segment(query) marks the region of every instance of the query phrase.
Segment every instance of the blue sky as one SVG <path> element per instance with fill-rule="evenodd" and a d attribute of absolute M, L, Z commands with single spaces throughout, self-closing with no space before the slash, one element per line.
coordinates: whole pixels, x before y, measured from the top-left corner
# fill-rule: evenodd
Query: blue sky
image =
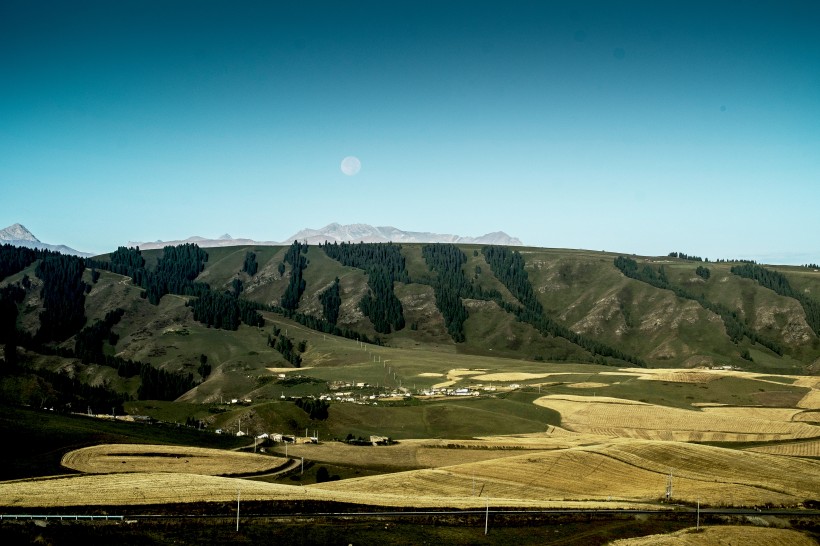
<path fill-rule="evenodd" d="M 318 228 L 331 222 L 391 225 L 407 230 L 477 235 L 501 229 L 532 246 L 583 248 L 654 255 L 676 250 L 711 258 L 746 257 L 782 263 L 820 262 L 820 32 L 820 3 L 814 1 L 728 2 L 556 2 L 345 2 L 3 1 L 0 8 L 0 227 L 20 221 L 44 241 L 102 253 L 128 241 L 183 239 L 192 235 L 281 240 L 304 227 Z M 359 157 L 363 168 L 353 177 L 341 173 L 340 162 L 349 154 Z"/>

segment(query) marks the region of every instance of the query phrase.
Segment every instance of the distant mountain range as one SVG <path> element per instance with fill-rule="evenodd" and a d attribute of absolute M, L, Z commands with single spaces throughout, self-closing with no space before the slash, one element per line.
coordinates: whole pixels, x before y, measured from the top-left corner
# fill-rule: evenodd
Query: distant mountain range
<path fill-rule="evenodd" d="M 36 237 L 24 226 L 18 223 L 12 225 L 0 230 L 0 244 L 9 244 L 22 247 L 53 250 L 65 254 L 69 254 L 84 257 L 92 256 L 92 254 L 78 251 L 65 245 L 59 245 L 43 243 Z"/>
<path fill-rule="evenodd" d="M 318 229 L 306 228 L 280 242 L 270 241 L 259 241 L 243 238 L 234 239 L 227 233 L 216 239 L 211 239 L 195 236 L 182 240 L 143 242 L 129 242 L 127 246 L 137 246 L 143 250 L 157 249 L 169 245 L 176 245 L 186 243 L 194 243 L 201 247 L 216 247 L 250 245 L 276 245 L 289 244 L 295 240 L 312 244 L 328 242 L 368 242 L 429 243 L 485 244 L 511 246 L 524 246 L 518 238 L 512 237 L 503 232 L 495 232 L 476 237 L 466 237 L 457 235 L 404 231 L 391 226 L 376 227 L 365 224 L 354 224 L 344 225 L 332 223 L 322 228 Z"/>

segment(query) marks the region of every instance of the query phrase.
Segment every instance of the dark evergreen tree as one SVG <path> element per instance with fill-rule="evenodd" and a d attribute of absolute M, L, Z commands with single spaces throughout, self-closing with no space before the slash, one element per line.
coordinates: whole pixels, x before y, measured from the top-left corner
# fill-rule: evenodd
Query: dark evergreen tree
<path fill-rule="evenodd" d="M 405 324 L 402 304 L 394 294 L 394 282 L 410 282 L 405 264 L 405 260 L 401 253 L 401 247 L 392 243 L 340 243 L 329 244 L 319 245 L 328 256 L 347 266 L 363 269 L 368 273 L 369 292 L 362 298 L 359 307 L 372 323 L 375 330 L 380 333 L 389 333 L 403 328 Z"/>
<path fill-rule="evenodd" d="M 465 342 L 464 323 L 468 317 L 468 313 L 462 301 L 462 297 L 470 297 L 472 289 L 463 272 L 463 267 L 467 260 L 466 256 L 459 248 L 452 244 L 427 244 L 422 247 L 422 254 L 431 270 L 437 274 L 433 286 L 437 306 L 444 318 L 445 325 L 450 335 L 455 342 Z"/>
<path fill-rule="evenodd" d="M 85 267 L 83 260 L 77 257 L 58 254 L 44 256 L 37 267 L 34 274 L 43 281 L 42 295 L 44 310 L 40 315 L 40 326 L 36 337 L 39 342 L 54 341 L 63 341 L 80 330 L 85 322 L 84 308 L 86 284 L 82 280 L 82 274 Z"/>
<path fill-rule="evenodd" d="M 251 276 L 253 276 L 257 273 L 258 265 L 256 259 L 256 254 L 250 251 L 246 253 L 243 265 L 242 271 L 246 273 Z"/>
<path fill-rule="evenodd" d="M 303 272 L 307 265 L 307 260 L 303 255 L 307 250 L 307 246 L 295 241 L 291 245 L 286 254 L 284 259 L 291 267 L 291 274 L 288 285 L 281 299 L 281 307 L 292 311 L 298 308 L 299 302 L 307 284 L 303 278 Z"/>
<path fill-rule="evenodd" d="M 321 293 L 319 298 L 322 306 L 324 319 L 334 326 L 338 320 L 341 305 L 340 284 L 339 278 L 337 276 L 334 281 L 328 289 Z"/>

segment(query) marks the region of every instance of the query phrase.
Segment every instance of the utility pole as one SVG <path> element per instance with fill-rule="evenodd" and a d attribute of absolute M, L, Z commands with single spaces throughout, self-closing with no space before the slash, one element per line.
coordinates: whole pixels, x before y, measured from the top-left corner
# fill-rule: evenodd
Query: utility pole
<path fill-rule="evenodd" d="M 240 501 L 240 489 L 238 489 L 237 492 L 237 506 L 236 527 L 236 532 L 240 531 L 239 530 L 239 521 Z"/>
<path fill-rule="evenodd" d="M 486 510 L 485 523 L 485 535 L 489 534 L 488 533 L 489 510 L 489 495 L 487 498 Z"/>
<path fill-rule="evenodd" d="M 700 513 L 699 506 L 699 498 L 697 501 L 697 513 L 696 526 L 696 530 L 699 530 L 699 511 Z"/>

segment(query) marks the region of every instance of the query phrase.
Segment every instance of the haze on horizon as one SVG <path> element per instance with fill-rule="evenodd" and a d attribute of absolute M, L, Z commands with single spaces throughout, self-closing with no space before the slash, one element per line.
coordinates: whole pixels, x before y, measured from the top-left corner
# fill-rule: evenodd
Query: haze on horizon
<path fill-rule="evenodd" d="M 501 230 L 533 246 L 579 248 L 659 255 L 675 250 L 712 258 L 743 257 L 778 263 L 819 262 L 820 180 L 820 4 L 813 1 L 765 1 L 742 5 L 730 1 L 414 2 L 200 2 L 41 2 L 14 0 L 0 4 L 0 225 L 23 224 L 44 241 L 92 252 L 107 252 L 128 241 L 232 236 L 278 241 L 301 229 L 339 222 L 473 236 Z M 344 174 L 339 164 L 350 155 L 362 161 L 354 177 Z"/>

